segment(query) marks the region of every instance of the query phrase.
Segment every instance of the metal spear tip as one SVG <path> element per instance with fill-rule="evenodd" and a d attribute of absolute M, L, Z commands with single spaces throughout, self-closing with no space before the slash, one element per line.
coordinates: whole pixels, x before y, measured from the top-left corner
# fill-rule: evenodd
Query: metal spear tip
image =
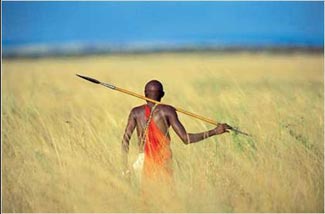
<path fill-rule="evenodd" d="M 96 84 L 100 84 L 101 82 L 93 78 L 88 77 L 77 74 L 75 74 L 79 77 L 85 79 Z"/>
<path fill-rule="evenodd" d="M 242 131 L 241 131 L 237 128 L 232 127 L 232 128 L 229 129 L 233 131 L 237 134 L 241 134 L 244 135 L 252 137 L 251 136 L 251 135 Z"/>

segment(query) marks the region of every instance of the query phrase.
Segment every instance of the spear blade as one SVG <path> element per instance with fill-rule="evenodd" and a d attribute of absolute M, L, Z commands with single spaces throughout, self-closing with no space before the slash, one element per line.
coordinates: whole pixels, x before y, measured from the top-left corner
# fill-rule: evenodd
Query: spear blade
<path fill-rule="evenodd" d="M 77 74 L 76 73 L 77 76 L 84 79 L 96 84 L 101 84 L 101 82 L 97 80 L 96 79 L 81 75 Z"/>
<path fill-rule="evenodd" d="M 78 74 L 76 74 L 77 76 L 84 79 L 96 84 L 99 84 L 111 89 L 116 90 L 116 86 L 106 83 L 100 82 L 99 80 L 89 77 Z"/>

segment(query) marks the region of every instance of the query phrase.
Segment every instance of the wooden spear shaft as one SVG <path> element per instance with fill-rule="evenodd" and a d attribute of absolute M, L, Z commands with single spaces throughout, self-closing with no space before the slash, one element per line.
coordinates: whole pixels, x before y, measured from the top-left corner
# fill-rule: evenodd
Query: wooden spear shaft
<path fill-rule="evenodd" d="M 164 104 L 164 103 L 154 100 L 144 96 L 125 89 L 106 83 L 101 82 L 93 78 L 88 77 L 77 74 L 75 74 L 79 77 L 87 80 L 96 84 L 99 84 L 111 89 L 142 99 L 156 104 Z M 195 114 L 180 108 L 174 107 L 176 110 L 177 111 L 192 117 L 206 122 L 216 126 L 220 125 L 219 124 L 219 123 L 213 120 L 202 116 L 197 114 Z M 239 130 L 234 128 L 231 128 L 229 129 L 240 134 L 250 136 L 250 135 Z"/>

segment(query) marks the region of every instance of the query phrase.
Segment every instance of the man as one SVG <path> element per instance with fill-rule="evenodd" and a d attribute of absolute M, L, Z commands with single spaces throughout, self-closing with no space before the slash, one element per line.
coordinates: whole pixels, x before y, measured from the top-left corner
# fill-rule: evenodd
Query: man
<path fill-rule="evenodd" d="M 132 109 L 129 115 L 128 121 L 123 138 L 122 145 L 122 155 L 124 171 L 124 175 L 129 173 L 127 165 L 128 163 L 128 158 L 129 142 L 132 134 L 135 128 L 137 129 L 137 133 L 139 145 L 139 158 L 133 166 L 143 172 L 141 172 L 143 179 L 154 181 L 158 179 L 170 182 L 172 178 L 172 166 L 171 168 L 172 153 L 170 147 L 170 142 L 169 127 L 172 127 L 173 129 L 183 142 L 185 144 L 189 144 L 198 142 L 209 137 L 227 132 L 231 127 L 226 124 L 221 124 L 209 131 L 198 133 L 187 133 L 184 127 L 178 118 L 175 108 L 171 106 L 162 104 L 156 105 L 154 103 L 147 101 L 147 104 L 136 107 Z M 158 80 L 150 80 L 145 87 L 145 96 L 149 98 L 160 102 L 162 97 L 164 96 L 163 86 Z"/>

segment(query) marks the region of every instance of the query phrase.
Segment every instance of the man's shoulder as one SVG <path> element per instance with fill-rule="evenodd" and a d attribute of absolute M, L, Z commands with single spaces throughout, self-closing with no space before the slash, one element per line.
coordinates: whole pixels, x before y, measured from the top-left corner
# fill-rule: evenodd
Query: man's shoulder
<path fill-rule="evenodd" d="M 159 105 L 159 109 L 160 109 L 165 112 L 175 112 L 176 110 L 173 106 L 165 104 L 161 104 Z"/>
<path fill-rule="evenodd" d="M 142 105 L 134 107 L 131 109 L 131 113 L 136 113 L 140 111 L 143 111 L 145 105 Z"/>

